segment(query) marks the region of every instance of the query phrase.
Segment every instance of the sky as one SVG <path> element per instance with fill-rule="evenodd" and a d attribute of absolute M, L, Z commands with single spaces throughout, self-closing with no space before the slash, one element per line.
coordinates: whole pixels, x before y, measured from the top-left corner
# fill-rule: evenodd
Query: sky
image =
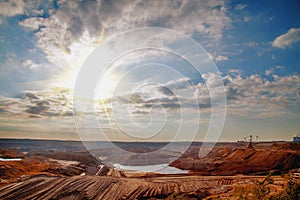
<path fill-rule="evenodd" d="M 78 140 L 156 141 L 187 140 L 204 140 L 233 141 L 242 140 L 252 134 L 262 141 L 271 140 L 289 140 L 300 131 L 300 11 L 300 2 L 291 0 L 239 1 L 212 0 L 208 1 L 138 0 L 117 1 L 101 0 L 96 1 L 38 0 L 10 0 L 0 2 L 0 138 L 16 138 Z M 90 64 L 95 66 L 85 73 Z"/>

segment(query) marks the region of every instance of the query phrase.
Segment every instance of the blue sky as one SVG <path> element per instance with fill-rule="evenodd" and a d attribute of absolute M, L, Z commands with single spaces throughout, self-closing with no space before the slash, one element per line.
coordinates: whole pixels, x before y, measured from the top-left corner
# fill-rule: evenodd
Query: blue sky
<path fill-rule="evenodd" d="M 99 90 L 97 96 L 104 101 L 100 104 L 96 104 L 96 113 L 100 125 L 117 140 L 132 140 L 129 135 L 122 135 L 122 123 L 138 137 L 138 129 L 135 125 L 145 126 L 145 133 L 161 126 L 159 122 L 163 118 L 153 122 L 153 126 L 146 127 L 152 115 L 159 116 L 161 110 L 167 113 L 169 120 L 161 135 L 155 136 L 154 140 L 170 140 L 176 130 L 181 112 L 190 113 L 188 119 L 181 123 L 189 124 L 200 123 L 196 140 L 203 140 L 208 127 L 211 114 L 211 104 L 210 95 L 205 83 L 214 83 L 218 77 L 222 79 L 227 100 L 226 105 L 226 120 L 219 141 L 232 141 L 241 140 L 250 134 L 258 135 L 262 140 L 290 140 L 300 129 L 300 77 L 299 73 L 300 31 L 300 3 L 296 1 L 224 1 L 220 0 L 208 1 L 51 1 L 37 0 L 33 1 L 13 0 L 0 2 L 0 137 L 68 139 L 78 139 L 73 122 L 72 105 L 73 91 L 78 73 L 87 57 L 100 45 L 115 34 L 137 28 L 156 27 L 172 29 L 192 38 L 205 48 L 208 57 L 215 62 L 220 73 L 216 76 L 212 73 L 198 75 L 188 63 L 169 53 L 158 51 L 139 51 L 122 57 L 114 65 L 105 78 L 104 87 Z M 132 108 L 133 121 L 137 119 L 137 125 L 125 120 L 111 122 L 112 112 L 119 116 L 125 116 L 125 100 L 134 97 Z M 191 83 L 198 100 L 197 109 L 191 105 L 188 87 L 182 83 Z M 138 65 L 143 65 L 156 62 L 147 68 L 141 67 L 122 79 L 123 75 Z M 195 109 L 201 113 L 201 118 L 195 119 Z M 168 73 L 168 69 L 177 70 L 177 74 Z M 180 113 L 178 109 L 178 100 L 182 100 Z M 139 40 L 123 41 L 132 44 Z M 162 69 L 162 64 L 171 67 Z M 186 140 L 183 134 L 180 140 Z M 164 35 L 165 39 L 169 40 L 168 36 Z"/>

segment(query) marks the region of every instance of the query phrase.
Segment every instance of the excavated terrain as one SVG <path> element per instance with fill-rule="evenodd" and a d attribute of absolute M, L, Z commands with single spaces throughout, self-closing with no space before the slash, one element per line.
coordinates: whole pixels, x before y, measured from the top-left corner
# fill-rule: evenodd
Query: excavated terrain
<path fill-rule="evenodd" d="M 38 199 L 48 200 L 53 199 L 67 200 L 90 199 L 112 200 L 113 199 L 163 199 L 173 195 L 173 196 L 180 195 L 185 197 L 185 199 L 201 199 L 209 196 L 228 192 L 234 183 L 243 182 L 256 179 L 253 177 L 208 177 L 194 176 L 172 177 L 138 178 L 121 178 L 105 176 L 76 176 L 68 178 L 54 177 L 41 177 L 32 178 L 22 182 L 11 184 L 0 189 L 0 199 L 7 200 L 21 199 L 25 200 Z"/>
<path fill-rule="evenodd" d="M 290 170 L 299 180 L 300 156 L 300 144 L 290 143 L 263 143 L 253 144 L 254 148 L 247 148 L 247 144 L 229 143 L 216 145 L 209 154 L 202 158 L 198 157 L 200 144 L 194 144 L 178 159 L 170 165 L 180 169 L 189 170 L 189 174 L 163 174 L 140 172 L 126 171 L 105 166 L 86 151 L 63 151 L 35 150 L 28 152 L 23 152 L 16 149 L 1 149 L 0 154 L 2 158 L 21 158 L 21 161 L 0 161 L 0 199 L 8 200 L 19 199 L 50 199 L 85 199 L 199 199 L 228 199 L 236 186 L 254 184 L 258 180 L 262 180 L 269 173 L 277 174 L 271 190 L 278 191 L 287 183 L 279 174 L 286 173 Z"/>
<path fill-rule="evenodd" d="M 192 147 L 178 159 L 171 164 L 171 166 L 181 169 L 188 170 L 200 175 L 225 175 L 248 174 L 267 174 L 271 171 L 276 174 L 280 174 L 291 169 L 300 168 L 300 144 L 292 143 L 277 144 L 267 143 L 265 144 L 260 144 L 254 145 L 254 148 L 248 148 L 244 146 L 238 147 L 231 145 L 215 147 L 212 150 L 208 155 L 202 158 L 197 157 L 199 151 L 198 147 Z"/>

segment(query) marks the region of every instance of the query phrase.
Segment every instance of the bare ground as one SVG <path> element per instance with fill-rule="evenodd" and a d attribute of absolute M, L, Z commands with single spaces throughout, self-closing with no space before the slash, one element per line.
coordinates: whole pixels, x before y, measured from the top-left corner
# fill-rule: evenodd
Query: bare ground
<path fill-rule="evenodd" d="M 179 174 L 175 175 L 124 171 L 113 169 L 103 165 L 86 151 L 61 152 L 57 151 L 34 151 L 24 154 L 15 150 L 8 149 L 2 150 L 2 157 L 22 157 L 21 161 L 0 162 L 0 199 L 105 199 L 231 199 L 233 189 L 237 186 L 246 186 L 253 184 L 258 180 L 264 179 L 264 175 L 271 171 L 276 174 L 286 173 L 292 169 L 295 178 L 299 181 L 300 151 L 300 145 L 291 143 L 263 143 L 254 145 L 254 149 L 247 148 L 242 144 L 231 144 L 217 145 L 205 158 L 197 158 L 199 145 L 194 145 L 177 160 L 173 162 L 171 166 L 190 170 L 189 174 Z M 287 181 L 279 175 L 276 175 L 270 189 L 274 192 L 282 190 Z"/>

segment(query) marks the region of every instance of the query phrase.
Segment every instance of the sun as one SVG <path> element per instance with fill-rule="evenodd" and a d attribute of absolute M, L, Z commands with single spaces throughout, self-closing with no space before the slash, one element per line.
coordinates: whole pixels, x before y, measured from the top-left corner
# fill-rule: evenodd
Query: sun
<path fill-rule="evenodd" d="M 101 78 L 98 82 L 98 84 L 95 91 L 94 98 L 96 100 L 104 100 L 112 97 L 114 93 L 114 89 L 116 88 L 117 84 L 117 82 L 115 76 L 110 72 L 106 72 Z"/>
<path fill-rule="evenodd" d="M 97 84 L 95 88 L 94 97 L 94 98 L 89 100 L 96 100 L 94 101 L 100 100 L 104 100 L 112 97 L 118 82 L 118 76 L 110 70 L 107 70 L 103 76 L 99 77 L 98 83 Z M 53 81 L 52 87 L 60 87 L 68 89 L 74 91 L 78 74 L 79 72 L 80 74 L 80 68 L 76 68 L 74 67 L 71 69 L 65 70 L 64 72 L 54 78 Z M 84 91 L 83 92 L 81 98 L 86 98 L 86 95 Z"/>

